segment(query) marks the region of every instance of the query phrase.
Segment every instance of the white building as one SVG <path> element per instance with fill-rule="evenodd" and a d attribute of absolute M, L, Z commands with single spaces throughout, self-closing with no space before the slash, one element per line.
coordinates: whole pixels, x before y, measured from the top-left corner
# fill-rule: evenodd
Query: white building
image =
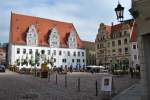
<path fill-rule="evenodd" d="M 27 68 L 31 68 L 32 65 L 31 62 L 37 62 L 35 66 L 37 66 L 37 68 L 40 68 L 40 66 L 45 60 L 49 60 L 53 57 L 55 67 L 65 67 L 65 66 L 69 67 L 71 66 L 78 69 L 83 67 L 86 66 L 86 54 L 83 43 L 78 34 L 75 28 L 72 23 L 63 22 L 46 19 L 30 16 L 23 15 L 12 13 L 11 15 L 11 19 L 9 47 L 9 56 L 8 60 L 10 65 L 14 65 L 15 64 L 20 69 L 24 67 Z M 37 59 L 36 54 L 38 51 L 39 57 L 38 61 L 35 60 Z"/>
<path fill-rule="evenodd" d="M 133 26 L 131 30 L 130 41 L 130 45 L 131 59 L 131 63 L 133 68 L 136 68 L 140 66 L 139 57 L 138 43 L 137 38 L 137 34 L 136 29 L 137 27 L 134 21 L 133 25 L 134 23 L 134 28 Z"/>

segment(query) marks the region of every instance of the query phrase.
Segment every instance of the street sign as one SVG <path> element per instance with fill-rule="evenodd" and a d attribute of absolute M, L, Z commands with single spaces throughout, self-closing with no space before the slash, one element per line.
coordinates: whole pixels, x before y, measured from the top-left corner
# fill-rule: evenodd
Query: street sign
<path fill-rule="evenodd" d="M 106 75 L 108 76 L 103 76 L 102 79 L 102 83 L 101 90 L 107 92 L 111 92 L 112 90 L 112 76 Z"/>

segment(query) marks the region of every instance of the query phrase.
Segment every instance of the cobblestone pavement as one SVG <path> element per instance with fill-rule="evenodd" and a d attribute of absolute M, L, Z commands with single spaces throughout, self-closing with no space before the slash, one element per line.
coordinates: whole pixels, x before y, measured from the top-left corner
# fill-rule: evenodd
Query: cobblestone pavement
<path fill-rule="evenodd" d="M 75 72 L 71 74 L 67 74 L 67 89 L 65 86 L 65 75 L 58 75 L 58 80 L 56 85 L 56 76 L 55 74 L 51 75 L 49 79 L 42 79 L 38 77 L 35 77 L 31 75 L 25 75 L 12 72 L 11 72 L 7 70 L 6 73 L 0 73 L 0 100 L 101 100 L 102 92 L 100 91 L 101 81 L 103 74 L 97 74 L 85 73 Z M 114 81 L 114 88 L 116 93 L 117 93 L 127 88 L 137 81 L 139 80 L 133 79 L 132 79 L 128 76 L 124 76 L 118 77 L 120 76 L 115 76 L 113 77 Z M 98 82 L 98 96 L 95 96 L 95 83 L 96 79 Z M 80 83 L 81 85 L 80 92 L 78 92 L 77 85 L 77 80 L 79 77 L 81 81 Z"/>

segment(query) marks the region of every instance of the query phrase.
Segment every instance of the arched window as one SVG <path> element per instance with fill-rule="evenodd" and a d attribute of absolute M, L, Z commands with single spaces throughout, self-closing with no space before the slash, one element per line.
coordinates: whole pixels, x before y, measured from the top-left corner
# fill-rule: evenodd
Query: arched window
<path fill-rule="evenodd" d="M 124 39 L 124 44 L 127 44 L 128 43 L 127 39 Z"/>

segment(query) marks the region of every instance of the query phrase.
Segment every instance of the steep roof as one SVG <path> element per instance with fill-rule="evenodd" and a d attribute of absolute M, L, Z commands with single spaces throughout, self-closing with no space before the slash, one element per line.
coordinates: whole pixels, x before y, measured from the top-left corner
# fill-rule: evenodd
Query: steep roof
<path fill-rule="evenodd" d="M 128 25 L 130 30 L 131 30 L 130 33 L 130 41 L 132 42 L 136 42 L 137 40 L 137 33 L 136 29 L 137 31 L 137 26 L 136 22 L 132 19 L 128 20 L 123 22 L 124 23 L 117 24 L 112 26 L 112 33 L 115 32 L 119 32 L 121 29 L 122 31 L 123 25 L 127 24 L 125 25 Z"/>
<path fill-rule="evenodd" d="M 95 51 L 95 42 L 87 41 L 83 41 L 84 44 L 86 49 L 92 50 Z"/>
<path fill-rule="evenodd" d="M 111 33 L 122 31 L 122 30 L 124 26 L 124 25 L 128 25 L 128 28 L 131 28 L 133 25 L 133 19 L 129 19 L 131 20 L 127 20 L 121 23 L 114 25 L 111 26 Z"/>
<path fill-rule="evenodd" d="M 65 37 L 68 37 L 68 33 L 70 33 L 73 29 L 76 33 L 76 30 L 73 24 L 71 23 L 64 22 L 52 20 L 50 19 L 41 18 L 37 17 L 24 15 L 13 13 L 11 13 L 11 21 L 10 38 L 10 42 L 13 44 L 26 45 L 26 34 L 29 28 L 29 26 L 34 25 L 32 24 L 36 25 L 37 32 L 38 34 L 38 44 L 42 46 L 49 46 L 48 39 L 50 32 L 53 27 L 57 27 L 58 32 L 60 37 L 60 47 L 66 48 L 68 47 L 67 43 L 68 39 Z M 77 35 L 77 47 L 80 48 L 84 48 L 84 46 L 81 39 L 80 38 L 78 34 Z"/>
<path fill-rule="evenodd" d="M 107 35 L 111 36 L 112 35 L 114 34 L 112 33 L 117 33 L 122 31 L 124 29 L 130 29 L 131 30 L 130 33 L 130 41 L 132 42 L 136 42 L 137 40 L 137 30 L 136 32 L 137 28 L 136 21 L 135 23 L 133 19 L 129 19 L 131 20 L 127 20 L 121 23 L 113 25 L 113 23 L 111 26 L 107 25 L 105 25 L 106 29 L 107 33 L 106 31 Z M 98 33 L 95 41 L 99 41 L 99 36 Z M 99 29 L 100 31 L 100 28 Z"/>
<path fill-rule="evenodd" d="M 108 25 L 104 25 L 106 26 L 106 30 L 110 36 L 112 28 L 112 27 Z"/>

